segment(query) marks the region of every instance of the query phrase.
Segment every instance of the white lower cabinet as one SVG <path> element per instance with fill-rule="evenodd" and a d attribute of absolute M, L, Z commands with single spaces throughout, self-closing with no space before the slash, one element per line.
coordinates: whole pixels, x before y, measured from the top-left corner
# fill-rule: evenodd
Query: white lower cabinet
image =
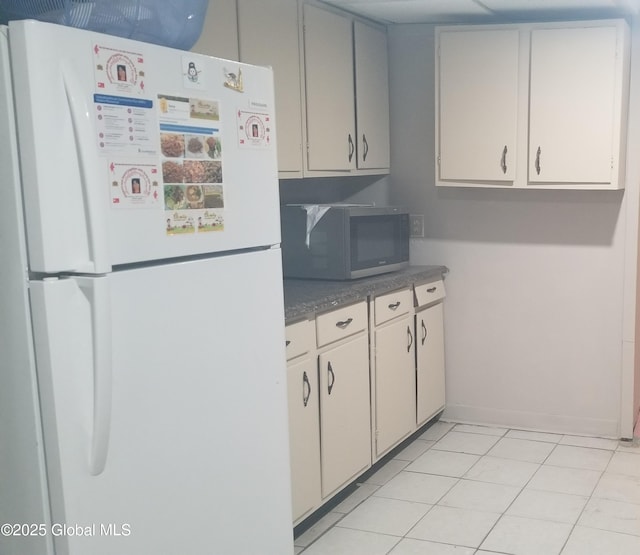
<path fill-rule="evenodd" d="M 351 304 L 290 325 L 286 327 L 291 456 L 293 524 L 299 524 L 418 429 L 445 407 L 445 392 L 443 316 L 444 282 L 438 281 L 410 286 Z"/>
<path fill-rule="evenodd" d="M 305 357 L 299 362 L 289 365 L 287 370 L 289 399 L 292 488 L 292 505 L 294 521 L 298 519 L 318 506 L 321 500 L 320 487 L 320 452 L 318 379 L 315 359 Z"/>
<path fill-rule="evenodd" d="M 292 509 L 294 522 L 298 521 L 318 507 L 321 503 L 320 443 L 319 398 L 317 363 L 315 355 L 315 325 L 313 321 L 303 321 L 288 326 L 286 330 L 287 345 L 286 349 L 288 361 L 287 366 L 291 476 L 292 488 Z"/>
<path fill-rule="evenodd" d="M 286 349 L 288 364 L 288 388 L 293 524 L 299 523 L 352 480 L 371 466 L 370 386 L 367 316 L 367 303 L 363 301 L 319 315 L 315 320 L 305 320 L 286 326 Z"/>
<path fill-rule="evenodd" d="M 369 377 L 369 365 L 367 303 L 363 301 L 319 315 L 316 320 L 316 329 L 320 391 L 320 425 L 322 492 L 324 498 L 332 495 L 371 465 Z"/>
<path fill-rule="evenodd" d="M 412 293 L 409 288 L 377 297 L 373 303 L 371 365 L 373 391 L 372 395 L 373 443 L 373 456 L 376 460 L 409 435 L 416 429 L 416 421 L 415 338 L 414 334 Z"/>
<path fill-rule="evenodd" d="M 443 409 L 445 405 L 445 376 L 443 299 L 445 294 L 443 281 L 415 286 L 416 310 L 415 320 L 416 352 L 416 401 L 417 405 L 416 418 L 418 427 L 425 423 Z"/>
<path fill-rule="evenodd" d="M 329 496 L 371 465 L 368 341 L 366 333 L 362 332 L 359 336 L 339 346 L 319 354 L 320 392 L 320 414 L 322 493 L 324 497 Z"/>

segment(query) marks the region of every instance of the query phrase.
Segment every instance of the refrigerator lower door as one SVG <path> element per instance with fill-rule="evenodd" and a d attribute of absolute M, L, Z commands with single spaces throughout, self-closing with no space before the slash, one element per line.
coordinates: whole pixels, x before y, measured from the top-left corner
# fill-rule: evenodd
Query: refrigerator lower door
<path fill-rule="evenodd" d="M 169 265 L 125 270 L 102 277 L 72 277 L 31 283 L 31 294 L 46 455 L 56 555 L 154 555 L 183 553 L 191 555 L 286 555 L 293 552 L 290 498 L 283 304 L 279 249 L 273 249 Z"/>

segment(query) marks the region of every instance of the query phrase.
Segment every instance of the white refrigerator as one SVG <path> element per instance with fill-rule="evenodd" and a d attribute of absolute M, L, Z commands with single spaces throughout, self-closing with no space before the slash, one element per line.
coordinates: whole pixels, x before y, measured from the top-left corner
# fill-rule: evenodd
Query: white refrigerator
<path fill-rule="evenodd" d="M 272 70 L 52 24 L 24 20 L 0 29 L 0 554 L 9 555 L 287 555 L 293 553 L 284 342 L 284 325 Z"/>

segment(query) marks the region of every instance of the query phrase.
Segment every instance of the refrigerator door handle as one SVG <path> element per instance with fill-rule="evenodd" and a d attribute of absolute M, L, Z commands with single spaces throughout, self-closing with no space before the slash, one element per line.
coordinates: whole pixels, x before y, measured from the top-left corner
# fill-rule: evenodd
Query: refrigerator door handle
<path fill-rule="evenodd" d="M 100 167 L 100 161 L 96 152 L 96 145 L 93 134 L 90 119 L 91 111 L 85 100 L 82 87 L 72 69 L 63 64 L 62 75 L 69 112 L 71 117 L 83 194 L 83 200 L 85 211 L 85 222 L 91 260 L 80 264 L 76 271 L 90 273 L 106 273 L 111 271 L 111 266 L 108 254 L 109 248 L 106 217 L 104 217 L 102 187 L 96 187 L 91 178 L 103 174 L 104 169 Z"/>
<path fill-rule="evenodd" d="M 83 293 L 91 305 L 91 316 L 93 351 L 93 420 L 90 459 L 90 473 L 95 476 L 102 473 L 105 467 L 108 452 L 110 432 L 112 399 L 112 365 L 111 308 L 110 285 L 108 275 L 95 278 L 76 278 Z"/>

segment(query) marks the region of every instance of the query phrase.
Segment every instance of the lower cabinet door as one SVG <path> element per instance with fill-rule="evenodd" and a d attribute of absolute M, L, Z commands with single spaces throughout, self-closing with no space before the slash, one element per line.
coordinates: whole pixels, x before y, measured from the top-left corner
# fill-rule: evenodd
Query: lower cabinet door
<path fill-rule="evenodd" d="M 415 349 L 413 318 L 409 316 L 375 330 L 375 454 L 379 457 L 416 429 L 416 389 L 414 357 Z"/>
<path fill-rule="evenodd" d="M 315 358 L 308 357 L 297 363 L 289 364 L 287 369 L 288 381 L 289 420 L 293 522 L 319 506 L 321 501 L 320 484 L 320 437 L 318 377 Z"/>
<path fill-rule="evenodd" d="M 329 496 L 356 475 L 360 473 L 371 465 L 371 452 L 369 368 L 368 338 L 365 333 L 352 340 L 319 355 L 321 433 L 322 489 L 323 498 Z"/>
<path fill-rule="evenodd" d="M 445 405 L 445 370 L 444 349 L 443 304 L 438 303 L 416 314 L 416 327 L 417 379 L 417 422 L 418 426 L 437 414 Z"/>

